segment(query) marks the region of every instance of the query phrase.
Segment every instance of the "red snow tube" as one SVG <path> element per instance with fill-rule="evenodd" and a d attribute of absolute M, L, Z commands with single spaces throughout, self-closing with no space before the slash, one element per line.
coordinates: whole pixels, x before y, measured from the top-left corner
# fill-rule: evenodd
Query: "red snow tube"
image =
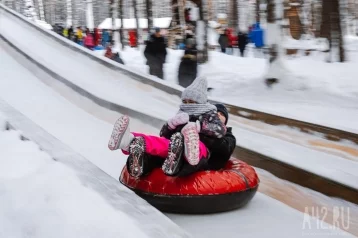
<path fill-rule="evenodd" d="M 258 189 L 259 179 L 254 169 L 244 162 L 237 159 L 231 158 L 228 162 L 224 169 L 219 171 L 201 171 L 186 177 L 170 177 L 165 175 L 160 168 L 156 168 L 148 175 L 140 179 L 136 179 L 129 175 L 126 166 L 124 168 L 119 179 L 121 183 L 129 188 L 152 205 L 163 212 L 191 214 L 200 214 L 222 212 L 236 209 L 245 205 L 252 199 Z"/>

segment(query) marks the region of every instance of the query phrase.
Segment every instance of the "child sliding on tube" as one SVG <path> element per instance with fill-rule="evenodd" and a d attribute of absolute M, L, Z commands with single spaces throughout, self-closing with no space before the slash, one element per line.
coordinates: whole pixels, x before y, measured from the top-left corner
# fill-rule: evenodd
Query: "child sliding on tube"
<path fill-rule="evenodd" d="M 197 166 L 202 159 L 208 159 L 210 150 L 206 145 L 206 141 L 209 145 L 211 140 L 222 138 L 226 133 L 226 126 L 219 118 L 217 114 L 217 108 L 213 105 L 207 102 L 207 82 L 205 78 L 199 77 L 188 87 L 183 92 L 181 97 L 182 101 L 179 112 L 165 124 L 161 130 L 160 135 L 161 137 L 146 135 L 138 133 L 131 133 L 129 128 L 130 120 L 128 116 L 122 116 L 116 121 L 108 146 L 110 150 L 122 149 L 123 153 L 129 154 L 127 161 L 127 168 L 130 175 L 137 178 L 147 173 L 150 161 L 148 161 L 151 156 L 163 158 L 163 163 L 162 168 L 164 173 L 171 176 L 178 173 L 183 162 L 183 157 L 190 166 Z M 200 141 L 202 137 L 205 137 L 205 142 Z"/>

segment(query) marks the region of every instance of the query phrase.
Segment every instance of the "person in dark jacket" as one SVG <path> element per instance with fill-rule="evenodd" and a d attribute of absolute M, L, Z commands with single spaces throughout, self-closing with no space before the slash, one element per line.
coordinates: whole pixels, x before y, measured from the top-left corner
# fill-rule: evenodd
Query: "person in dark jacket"
<path fill-rule="evenodd" d="M 68 30 L 68 39 L 73 40 L 74 35 L 74 31 L 72 26 L 70 26 L 70 28 Z"/>
<path fill-rule="evenodd" d="M 221 48 L 222 53 L 226 53 L 226 49 L 229 45 L 229 40 L 227 32 L 227 30 L 225 29 L 223 34 L 220 34 L 218 41 L 219 44 Z"/>
<path fill-rule="evenodd" d="M 226 133 L 224 137 L 215 140 L 213 144 L 209 145 L 210 149 L 210 156 L 208 161 L 208 165 L 207 169 L 210 170 L 218 170 L 223 169 L 227 162 L 231 157 L 233 153 L 236 146 L 236 139 L 234 135 L 232 133 L 232 129 L 231 127 L 227 127 Z M 217 107 L 218 115 L 221 121 L 227 125 L 228 119 L 229 119 L 229 115 L 226 107 L 222 104 L 216 104 L 215 106 Z"/>
<path fill-rule="evenodd" d="M 164 79 L 163 66 L 165 62 L 166 56 L 167 55 L 165 39 L 164 38 L 160 33 L 160 29 L 156 27 L 154 35 L 152 34 L 146 44 L 146 49 L 145 47 L 144 55 L 147 61 L 147 65 L 149 66 L 149 73 L 162 79 Z"/>
<path fill-rule="evenodd" d="M 238 39 L 238 49 L 239 47 L 241 57 L 244 57 L 244 53 L 246 46 L 248 43 L 248 35 L 240 31 L 239 30 Z"/>
<path fill-rule="evenodd" d="M 224 168 L 227 162 L 230 158 L 236 146 L 236 139 L 232 133 L 232 127 L 227 127 L 225 136 L 220 138 L 211 138 L 204 135 L 199 138 L 207 147 L 209 152 L 209 156 L 206 160 L 201 160 L 199 164 L 195 166 L 191 166 L 186 163 L 183 164 L 180 170 L 176 175 L 180 177 L 187 176 L 200 171 L 211 170 L 219 170 Z M 216 104 L 217 112 L 219 118 L 226 126 L 228 121 L 229 115 L 227 110 L 225 106 L 221 104 Z"/>
<path fill-rule="evenodd" d="M 179 66 L 178 77 L 179 85 L 185 88 L 189 86 L 195 79 L 197 76 L 197 51 L 194 45 L 194 39 L 188 39 L 186 49 L 182 58 L 181 62 Z"/>

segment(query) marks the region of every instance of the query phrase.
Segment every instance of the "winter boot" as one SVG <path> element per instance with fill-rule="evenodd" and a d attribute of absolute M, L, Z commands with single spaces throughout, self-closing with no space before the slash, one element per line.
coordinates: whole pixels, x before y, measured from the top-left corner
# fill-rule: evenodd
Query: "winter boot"
<path fill-rule="evenodd" d="M 183 135 L 179 132 L 172 135 L 170 141 L 168 155 L 163 164 L 162 167 L 163 172 L 167 175 L 172 176 L 178 173 L 182 165 L 183 160 L 182 157 L 184 146 L 183 139 Z"/>
<path fill-rule="evenodd" d="M 124 115 L 119 118 L 114 125 L 113 131 L 108 144 L 108 148 L 111 150 L 123 149 L 128 150 L 130 144 L 134 137 L 130 132 L 129 124 L 130 120 L 128 116 Z"/>
<path fill-rule="evenodd" d="M 189 164 L 194 166 L 198 164 L 200 160 L 199 156 L 200 152 L 199 144 L 200 140 L 196 123 L 192 122 L 190 122 L 180 131 L 183 135 L 184 139 L 184 154 L 186 159 Z"/>
<path fill-rule="evenodd" d="M 127 169 L 130 175 L 136 178 L 138 178 L 146 174 L 146 170 L 144 169 L 148 168 L 148 160 L 147 156 L 145 152 L 146 148 L 145 147 L 145 141 L 143 137 L 136 137 L 131 143 L 129 149 L 130 154 L 127 160 Z"/>

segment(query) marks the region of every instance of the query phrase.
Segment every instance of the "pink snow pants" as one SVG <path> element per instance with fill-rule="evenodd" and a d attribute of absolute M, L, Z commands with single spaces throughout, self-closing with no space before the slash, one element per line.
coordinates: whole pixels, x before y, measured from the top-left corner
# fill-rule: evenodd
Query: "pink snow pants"
<path fill-rule="evenodd" d="M 161 157 L 161 158 L 166 159 L 168 156 L 169 143 L 170 141 L 164 137 L 152 136 L 139 133 L 132 132 L 132 134 L 136 137 L 143 137 L 146 143 L 146 153 L 150 155 Z M 199 159 L 206 158 L 208 154 L 206 146 L 200 141 L 199 144 Z M 126 151 L 122 150 L 123 153 L 127 155 L 130 154 Z"/>

